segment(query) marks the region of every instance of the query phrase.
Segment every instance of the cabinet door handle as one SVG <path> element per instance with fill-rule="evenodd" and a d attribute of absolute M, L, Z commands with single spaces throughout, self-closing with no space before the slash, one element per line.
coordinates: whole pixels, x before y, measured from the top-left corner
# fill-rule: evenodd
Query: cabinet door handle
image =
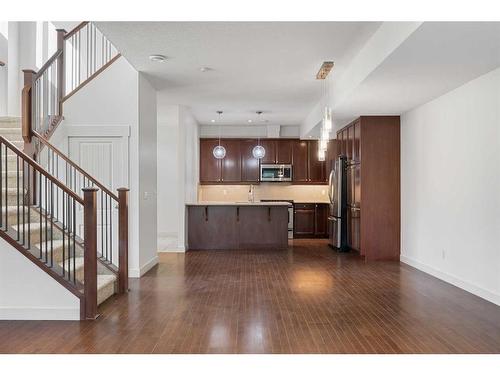
<path fill-rule="evenodd" d="M 239 222 L 239 212 L 240 208 L 238 206 L 237 209 L 237 213 L 236 211 L 237 215 L 237 219 L 236 217 L 237 222 Z"/>
<path fill-rule="evenodd" d="M 271 207 L 268 207 L 268 221 L 271 221 Z"/>
<path fill-rule="evenodd" d="M 205 206 L 205 221 L 208 221 L 208 206 Z"/>

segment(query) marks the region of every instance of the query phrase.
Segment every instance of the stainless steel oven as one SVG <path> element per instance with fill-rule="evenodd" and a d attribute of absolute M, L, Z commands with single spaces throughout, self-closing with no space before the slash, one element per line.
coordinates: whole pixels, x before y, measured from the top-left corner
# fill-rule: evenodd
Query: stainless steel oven
<path fill-rule="evenodd" d="M 292 165 L 288 164 L 261 164 L 260 169 L 260 182 L 292 182 Z"/>

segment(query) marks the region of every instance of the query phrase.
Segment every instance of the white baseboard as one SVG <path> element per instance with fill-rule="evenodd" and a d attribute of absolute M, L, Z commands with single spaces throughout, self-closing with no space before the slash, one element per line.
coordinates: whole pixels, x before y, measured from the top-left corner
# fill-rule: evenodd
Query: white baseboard
<path fill-rule="evenodd" d="M 129 277 L 132 278 L 139 278 L 141 277 L 152 268 L 159 263 L 159 259 L 157 255 L 147 262 L 139 269 L 129 269 Z"/>
<path fill-rule="evenodd" d="M 160 253 L 183 253 L 186 251 L 184 247 L 173 247 L 169 248 L 164 248 L 160 250 L 157 251 Z"/>
<path fill-rule="evenodd" d="M 80 320 L 80 312 L 79 308 L 75 309 L 65 308 L 37 308 L 21 307 L 23 308 L 15 307 L 0 307 L 0 320 Z"/>
<path fill-rule="evenodd" d="M 495 304 L 500 306 L 500 295 L 496 293 L 478 286 L 472 283 L 463 280 L 453 275 L 444 272 L 410 257 L 401 254 L 400 261 L 406 264 L 422 271 L 464 290 Z"/>

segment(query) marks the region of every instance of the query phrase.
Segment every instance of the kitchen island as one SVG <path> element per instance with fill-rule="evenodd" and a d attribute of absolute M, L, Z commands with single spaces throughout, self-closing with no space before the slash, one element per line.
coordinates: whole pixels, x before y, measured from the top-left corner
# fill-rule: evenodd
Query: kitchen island
<path fill-rule="evenodd" d="M 232 203 L 224 202 L 199 202 L 186 205 L 187 229 L 187 250 L 245 249 L 268 248 L 279 249 L 285 249 L 288 245 L 288 208 L 291 203 L 283 202 L 236 202 Z"/>

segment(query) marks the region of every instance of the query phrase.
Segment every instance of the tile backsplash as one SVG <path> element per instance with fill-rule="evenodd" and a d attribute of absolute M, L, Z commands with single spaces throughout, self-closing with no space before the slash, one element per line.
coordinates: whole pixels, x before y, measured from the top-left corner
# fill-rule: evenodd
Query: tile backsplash
<path fill-rule="evenodd" d="M 282 183 L 262 183 L 254 186 L 254 195 L 256 201 L 264 199 L 288 200 L 292 200 L 296 202 L 301 202 L 328 203 L 328 185 L 297 185 Z M 198 202 L 240 202 L 248 200 L 249 185 L 199 185 L 198 190 Z"/>

